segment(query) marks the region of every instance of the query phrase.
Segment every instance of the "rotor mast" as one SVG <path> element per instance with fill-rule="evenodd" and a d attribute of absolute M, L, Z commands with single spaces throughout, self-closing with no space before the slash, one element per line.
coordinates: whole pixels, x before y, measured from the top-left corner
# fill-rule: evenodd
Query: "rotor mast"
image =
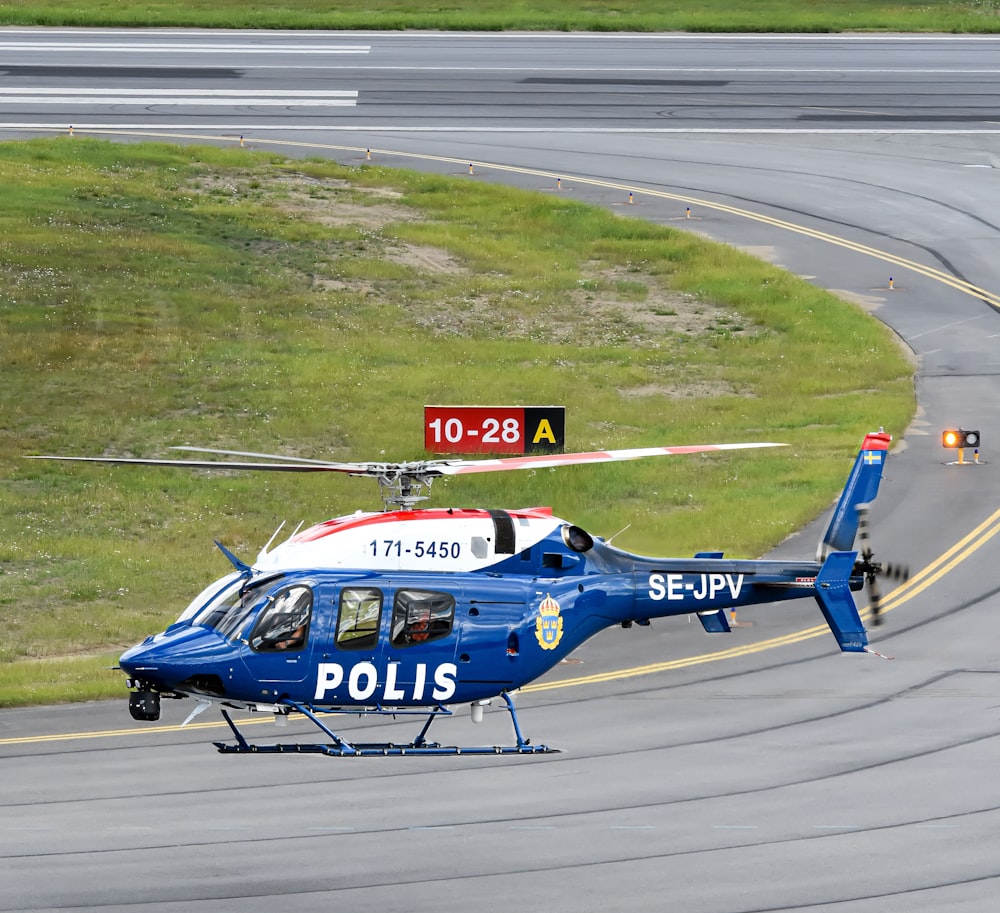
<path fill-rule="evenodd" d="M 419 472 L 412 472 L 401 466 L 388 467 L 374 474 L 378 484 L 384 511 L 403 510 L 411 510 L 417 503 L 428 500 L 431 486 L 436 475 Z"/>

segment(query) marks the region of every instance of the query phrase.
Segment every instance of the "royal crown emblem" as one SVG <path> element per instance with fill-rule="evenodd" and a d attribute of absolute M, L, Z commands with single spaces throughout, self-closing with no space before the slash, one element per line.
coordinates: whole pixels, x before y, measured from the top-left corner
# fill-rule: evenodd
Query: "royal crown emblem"
<path fill-rule="evenodd" d="M 557 647 L 561 639 L 563 631 L 563 620 L 560 614 L 560 607 L 557 601 L 547 594 L 539 606 L 539 616 L 536 620 L 536 638 L 542 650 L 551 650 Z"/>

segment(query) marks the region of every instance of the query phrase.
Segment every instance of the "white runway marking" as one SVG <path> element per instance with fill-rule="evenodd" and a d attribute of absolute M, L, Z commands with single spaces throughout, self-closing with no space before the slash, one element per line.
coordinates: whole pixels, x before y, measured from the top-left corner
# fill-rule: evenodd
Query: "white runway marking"
<path fill-rule="evenodd" d="M 0 41 L 0 50 L 12 51 L 19 50 L 36 51 L 40 50 L 83 51 L 130 53 L 137 51 L 171 52 L 178 51 L 206 54 L 231 53 L 245 53 L 266 54 L 292 52 L 296 54 L 368 54 L 372 47 L 368 45 L 256 44 L 161 42 L 100 43 L 96 42 L 22 42 Z"/>
<path fill-rule="evenodd" d="M 131 89 L 75 88 L 70 95 L 65 88 L 34 88 L 29 90 L 0 87 L 0 104 L 52 105 L 56 104 L 125 105 L 244 106 L 324 107 L 328 106 L 357 106 L 358 90 L 303 90 L 297 91 L 275 90 L 238 91 L 219 89 Z"/>

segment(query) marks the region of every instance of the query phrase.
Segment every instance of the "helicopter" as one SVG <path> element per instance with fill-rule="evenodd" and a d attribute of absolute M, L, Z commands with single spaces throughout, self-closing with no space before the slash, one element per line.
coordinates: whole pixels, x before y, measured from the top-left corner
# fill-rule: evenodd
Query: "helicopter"
<path fill-rule="evenodd" d="M 656 618 L 694 614 L 708 634 L 731 632 L 727 613 L 744 606 L 813 597 L 842 652 L 872 652 L 852 593 L 868 584 L 874 623 L 879 623 L 877 577 L 902 575 L 898 569 L 874 561 L 867 537 L 867 508 L 877 494 L 892 437 L 882 430 L 866 435 L 812 561 L 725 559 L 722 552 L 702 552 L 690 558 L 640 556 L 627 552 L 540 507 L 513 510 L 418 507 L 436 478 L 474 473 L 639 459 L 646 457 L 781 446 L 774 443 L 713 444 L 481 459 L 442 459 L 406 462 L 338 462 L 195 447 L 173 448 L 207 455 L 196 459 L 41 456 L 32 458 L 229 470 L 344 473 L 378 480 L 384 510 L 343 515 L 297 531 L 275 546 L 281 527 L 250 564 L 216 541 L 233 570 L 198 593 L 173 624 L 123 653 L 118 666 L 126 675 L 131 717 L 142 722 L 159 720 L 161 699 L 193 699 L 197 704 L 185 723 L 209 706 L 218 706 L 234 740 L 214 744 L 223 753 L 310 752 L 339 757 L 480 754 L 536 754 L 555 750 L 524 738 L 511 694 L 552 669 L 593 635 L 610 626 L 646 626 Z M 432 722 L 467 704 L 474 723 L 482 720 L 483 708 L 499 697 L 511 718 L 513 745 L 444 745 L 427 739 Z M 322 717 L 346 713 L 422 717 L 420 732 L 410 742 L 358 742 L 336 731 Z M 234 721 L 230 709 L 274 714 L 278 723 L 300 713 L 326 736 L 317 742 L 252 744 Z M 860 527 L 863 548 L 853 550 Z"/>

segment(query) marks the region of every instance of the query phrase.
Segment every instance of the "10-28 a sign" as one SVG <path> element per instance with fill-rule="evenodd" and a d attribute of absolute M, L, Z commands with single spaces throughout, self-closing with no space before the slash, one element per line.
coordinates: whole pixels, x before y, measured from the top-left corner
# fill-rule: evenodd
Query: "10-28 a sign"
<path fill-rule="evenodd" d="M 425 450 L 436 453 L 491 453 L 513 454 L 536 453 L 562 453 L 565 447 L 565 406 L 455 406 L 427 405 L 424 414 Z"/>

